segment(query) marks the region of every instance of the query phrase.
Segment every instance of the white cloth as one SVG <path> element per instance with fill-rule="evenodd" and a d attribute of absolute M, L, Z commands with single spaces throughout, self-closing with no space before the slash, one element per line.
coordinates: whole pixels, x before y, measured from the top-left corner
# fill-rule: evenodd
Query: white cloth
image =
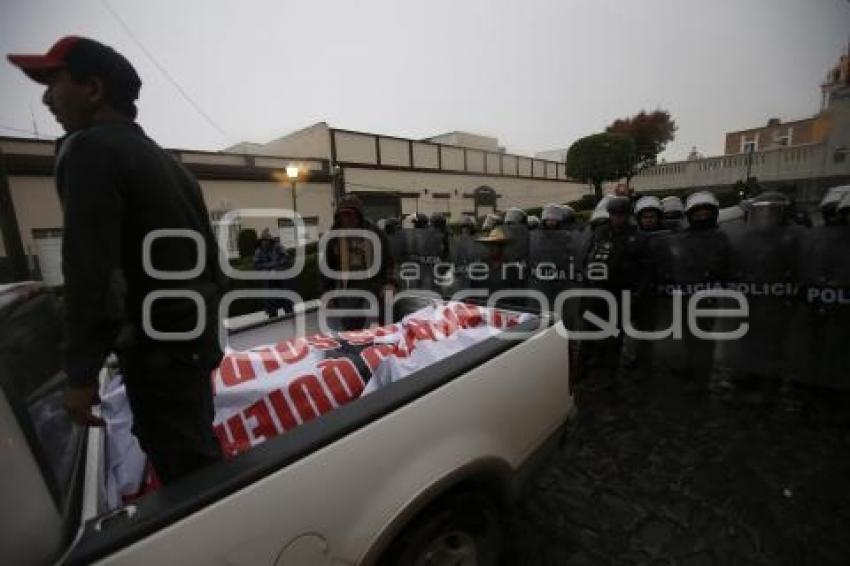
<path fill-rule="evenodd" d="M 214 427 L 225 454 L 232 456 L 361 396 L 375 391 L 534 317 L 524 313 L 511 313 L 451 302 L 433 304 L 407 316 L 399 323 L 389 327 L 311 336 L 255 347 L 245 351 L 228 351 L 212 376 L 215 410 Z M 122 380 L 116 377 L 102 391 L 102 414 L 106 421 L 107 499 L 110 510 L 120 506 L 123 498 L 138 494 L 145 475 L 146 458 L 131 430 L 132 416 Z"/>

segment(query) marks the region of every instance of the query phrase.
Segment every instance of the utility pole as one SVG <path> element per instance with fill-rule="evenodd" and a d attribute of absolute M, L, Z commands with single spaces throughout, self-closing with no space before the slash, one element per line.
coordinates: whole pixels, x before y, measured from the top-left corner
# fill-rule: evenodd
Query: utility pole
<path fill-rule="evenodd" d="M 9 187 L 5 163 L 5 155 L 0 148 L 0 228 L 6 253 L 11 265 L 11 272 L 13 281 L 22 281 L 29 278 L 29 273 L 26 256 L 22 242 L 18 223 Z"/>

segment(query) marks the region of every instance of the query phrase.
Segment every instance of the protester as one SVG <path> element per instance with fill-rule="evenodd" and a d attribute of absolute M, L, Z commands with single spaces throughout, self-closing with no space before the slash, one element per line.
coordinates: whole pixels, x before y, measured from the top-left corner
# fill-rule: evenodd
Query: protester
<path fill-rule="evenodd" d="M 398 288 L 392 273 L 392 263 L 386 241 L 373 223 L 364 216 L 361 201 L 354 195 L 344 195 L 340 201 L 335 212 L 331 233 L 337 230 L 363 230 L 373 233 L 378 240 L 379 249 L 375 249 L 373 241 L 365 237 L 341 235 L 331 239 L 325 251 L 327 266 L 338 273 L 334 278 L 320 273 L 323 291 L 338 290 L 356 290 L 365 291 L 375 298 L 379 307 L 383 307 L 384 297 Z M 349 296 L 341 296 L 330 301 L 327 306 L 336 309 L 362 310 L 368 307 L 369 302 L 361 297 Z M 352 330 L 364 328 L 369 321 L 365 315 L 342 316 L 334 320 L 342 330 Z M 370 271 L 378 261 L 378 268 L 374 275 L 361 279 L 348 278 L 351 273 Z M 378 317 L 383 318 L 381 311 Z"/>
<path fill-rule="evenodd" d="M 221 458 L 220 448 L 212 429 L 213 409 L 210 372 L 219 363 L 222 354 L 217 345 L 217 312 L 221 286 L 216 243 L 198 183 L 181 163 L 151 140 L 134 121 L 142 81 L 129 61 L 110 47 L 85 37 L 67 36 L 56 42 L 45 55 L 8 55 L 9 60 L 35 81 L 48 86 L 42 99 L 68 134 L 57 141 L 56 180 L 63 211 L 62 267 L 65 285 L 66 324 L 63 365 L 70 385 L 65 397 L 65 406 L 72 419 L 83 425 L 102 425 L 90 408 L 99 402 L 98 375 L 109 352 L 117 352 L 133 416 L 133 429 L 161 481 L 167 484 Z M 150 246 L 150 265 L 161 271 L 190 271 L 200 263 L 201 273 L 188 279 L 168 280 L 150 275 L 143 265 L 143 242 L 155 229 L 184 230 L 200 236 L 203 247 L 186 237 L 166 237 Z M 150 294 L 164 289 L 199 293 L 207 308 L 203 314 L 191 299 L 159 300 L 150 305 L 150 328 L 143 328 L 143 303 Z M 189 332 L 197 325 L 199 314 L 207 315 L 198 337 L 176 341 L 152 337 L 148 331 Z"/>
<path fill-rule="evenodd" d="M 291 254 L 281 246 L 279 239 L 272 237 L 270 231 L 266 227 L 261 234 L 253 261 L 255 270 L 274 272 L 291 268 L 293 262 Z M 291 301 L 273 296 L 267 296 L 264 301 L 264 308 L 269 318 L 277 317 L 280 309 L 292 308 Z M 268 290 L 287 289 L 287 281 L 271 277 L 265 281 Z"/>

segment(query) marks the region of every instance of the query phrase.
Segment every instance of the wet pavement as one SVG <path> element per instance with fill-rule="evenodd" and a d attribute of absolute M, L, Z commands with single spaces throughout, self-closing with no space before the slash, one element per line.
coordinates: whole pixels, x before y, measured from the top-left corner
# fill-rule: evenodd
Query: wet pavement
<path fill-rule="evenodd" d="M 627 565 L 636 564 L 682 566 L 745 565 L 850 565 L 850 404 L 845 396 L 803 394 L 763 396 L 731 393 L 716 384 L 701 387 L 659 376 L 639 382 L 628 374 L 612 379 L 590 377 L 575 389 L 580 413 L 565 447 L 539 476 L 521 504 L 506 519 L 504 565 Z"/>

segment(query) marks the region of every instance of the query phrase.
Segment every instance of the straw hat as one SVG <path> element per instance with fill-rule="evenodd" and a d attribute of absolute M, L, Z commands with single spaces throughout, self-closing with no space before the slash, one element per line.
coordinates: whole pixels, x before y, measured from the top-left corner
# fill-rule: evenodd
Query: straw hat
<path fill-rule="evenodd" d="M 487 244 L 504 244 L 511 240 L 505 233 L 501 227 L 498 226 L 491 230 L 487 236 L 475 239 L 479 242 Z"/>

